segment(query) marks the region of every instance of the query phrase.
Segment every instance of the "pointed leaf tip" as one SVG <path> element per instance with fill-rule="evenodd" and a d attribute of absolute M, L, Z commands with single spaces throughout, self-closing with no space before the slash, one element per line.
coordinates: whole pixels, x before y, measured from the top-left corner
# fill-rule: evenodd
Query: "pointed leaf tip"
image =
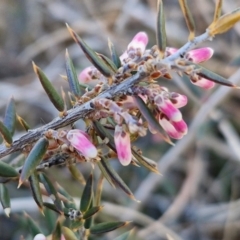
<path fill-rule="evenodd" d="M 49 144 L 48 140 L 44 137 L 43 137 L 39 139 L 30 152 L 23 166 L 20 177 L 19 182 L 19 186 L 21 186 L 22 182 L 24 182 L 34 171 L 37 166 L 40 162 L 44 156 L 48 148 Z"/>
<path fill-rule="evenodd" d="M 68 25 L 66 25 L 70 34 L 74 40 L 81 48 L 84 53 L 89 60 L 103 75 L 107 77 L 111 77 L 113 74 L 113 72 L 111 68 L 97 55 L 95 51 L 94 51 L 82 40 L 80 36 L 78 36 L 76 32 L 71 29 Z"/>
<path fill-rule="evenodd" d="M 35 73 L 38 77 L 40 81 L 42 86 L 44 89 L 50 100 L 56 108 L 58 111 L 63 112 L 64 110 L 64 102 L 60 95 L 58 93 L 55 89 L 52 84 L 42 70 L 33 62 L 32 61 L 33 69 Z"/>

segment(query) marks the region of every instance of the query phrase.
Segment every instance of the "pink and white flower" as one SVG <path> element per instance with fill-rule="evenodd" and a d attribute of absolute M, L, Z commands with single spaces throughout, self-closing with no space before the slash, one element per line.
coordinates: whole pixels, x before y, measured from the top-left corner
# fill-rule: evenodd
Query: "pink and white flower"
<path fill-rule="evenodd" d="M 114 136 L 114 140 L 117 152 L 118 158 L 120 162 L 123 166 L 126 166 L 130 164 L 132 158 L 131 147 L 130 134 L 122 128 L 124 127 L 122 126 L 116 125 L 115 128 Z"/>
<path fill-rule="evenodd" d="M 85 157 L 90 158 L 94 158 L 96 157 L 98 153 L 96 148 L 92 143 L 90 140 L 90 137 L 83 131 L 76 129 L 72 129 L 74 130 L 70 130 L 67 134 L 67 138 L 71 145 L 77 150 Z"/>

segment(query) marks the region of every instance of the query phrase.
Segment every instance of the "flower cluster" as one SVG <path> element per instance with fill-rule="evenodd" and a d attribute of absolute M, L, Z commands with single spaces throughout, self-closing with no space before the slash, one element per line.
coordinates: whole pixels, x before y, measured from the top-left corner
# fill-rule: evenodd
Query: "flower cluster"
<path fill-rule="evenodd" d="M 94 119 L 99 119 L 110 117 L 114 120 L 115 124 L 114 129 L 114 142 L 118 158 L 122 165 L 126 166 L 132 161 L 131 146 L 131 136 L 134 135 L 142 136 L 146 135 L 147 126 L 152 133 L 158 132 L 149 124 L 146 126 L 133 96 L 123 96 L 119 99 L 99 99 L 94 102 L 96 110 L 93 116 Z M 148 83 L 143 86 L 138 85 L 133 88 L 133 95 L 140 97 L 146 106 L 151 109 L 154 116 L 160 125 L 170 138 L 176 139 L 180 139 L 186 134 L 188 129 L 186 124 L 179 109 L 187 104 L 187 97 L 179 93 L 169 91 L 166 87 L 158 85 L 154 80 L 161 76 L 170 77 L 167 68 L 153 71 L 150 78 L 147 79 Z M 116 83 L 121 77 L 124 79 L 132 74 L 133 70 L 138 70 L 139 67 L 152 60 L 158 56 L 158 52 L 155 47 L 146 50 L 148 39 L 147 33 L 139 32 L 132 40 L 129 44 L 126 51 L 120 56 L 121 66 L 118 70 L 115 79 Z M 97 153 L 95 146 L 91 143 L 87 134 L 79 130 L 72 130 L 67 134 L 67 138 L 74 148 L 81 152 L 84 156 L 92 158 L 96 157 Z M 92 87 L 95 87 L 108 82 L 108 79 L 103 75 L 95 67 L 91 66 L 83 70 L 79 75 L 79 81 Z M 200 48 L 189 51 L 181 57 L 180 61 L 199 63 L 206 61 L 214 54 L 212 48 Z M 189 71 L 179 68 L 177 72 L 181 71 L 188 75 L 192 83 L 205 89 L 209 89 L 214 86 L 214 82 L 199 76 L 193 71 Z M 165 53 L 165 58 L 175 53 L 178 49 L 167 47 Z"/>

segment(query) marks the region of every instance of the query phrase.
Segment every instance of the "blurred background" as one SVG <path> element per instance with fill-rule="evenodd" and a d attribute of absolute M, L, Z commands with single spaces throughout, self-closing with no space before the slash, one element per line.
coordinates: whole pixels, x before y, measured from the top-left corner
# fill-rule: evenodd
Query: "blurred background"
<path fill-rule="evenodd" d="M 115 168 L 134 193 L 140 203 L 130 200 L 121 190 L 112 188 L 107 182 L 104 184 L 103 197 L 104 210 L 99 215 L 99 220 L 132 220 L 135 227 L 135 239 L 152 240 L 180 240 L 240 240 L 240 137 L 240 92 L 227 87 L 217 86 L 211 90 L 206 91 L 190 84 L 189 79 L 175 75 L 173 80 L 160 80 L 161 84 L 176 92 L 187 95 L 189 99 L 188 105 L 182 109 L 183 117 L 190 127 L 188 134 L 173 147 L 161 141 L 157 136 L 149 134 L 146 138 L 140 139 L 134 144 L 142 149 L 145 156 L 157 162 L 162 175 L 153 174 L 142 168 L 120 166 L 118 162 L 114 162 Z M 149 37 L 148 48 L 155 44 L 156 1 L 151 0 L 28 0 L 0 0 L 0 112 L 3 117 L 9 97 L 14 96 L 17 107 L 17 113 L 25 119 L 33 128 L 51 121 L 57 114 L 43 90 L 32 69 L 32 61 L 41 67 L 59 91 L 61 87 L 68 89 L 66 83 L 60 76 L 65 74 L 64 63 L 65 50 L 68 49 L 78 71 L 90 65 L 79 47 L 75 44 L 66 28 L 66 22 L 95 50 L 109 56 L 107 41 L 109 37 L 121 55 L 135 34 L 140 31 L 145 31 Z M 22 212 L 26 211 L 38 222 L 47 235 L 54 226 L 47 224 L 43 217 L 39 215 L 37 207 L 30 197 L 30 191 L 23 188 L 16 190 L 16 184 L 7 184 L 13 204 L 11 218 L 6 218 L 0 208 L 0 240 L 17 239 L 27 234 L 27 227 L 22 217 Z M 201 45 L 214 48 L 214 56 L 204 66 L 240 85 L 240 22 L 232 30 L 215 38 L 210 42 L 206 42 Z M 168 46 L 179 48 L 187 41 L 188 32 L 177 0 L 164 1 Z M 215 0 L 188 1 L 195 21 L 197 35 L 203 33 L 213 19 Z M 69 172 L 64 168 L 49 169 L 56 180 L 68 189 L 73 196 L 78 197 L 83 187 L 73 180 Z M 223 5 L 223 14 L 240 7 L 238 0 L 226 0 Z M 86 177 L 90 171 L 90 166 L 82 164 L 79 168 Z M 95 239 L 112 239 L 119 234 L 115 232 Z M 19 126 L 16 137 L 24 133 Z M 52 219 L 57 217 L 51 213 Z"/>

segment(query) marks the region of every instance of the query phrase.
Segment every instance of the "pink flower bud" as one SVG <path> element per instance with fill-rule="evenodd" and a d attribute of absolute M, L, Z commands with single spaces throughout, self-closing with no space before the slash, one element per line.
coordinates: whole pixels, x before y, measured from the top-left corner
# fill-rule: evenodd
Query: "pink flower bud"
<path fill-rule="evenodd" d="M 33 240 L 46 240 L 47 238 L 42 234 L 37 234 L 34 238 Z"/>
<path fill-rule="evenodd" d="M 176 108 L 180 108 L 186 105 L 188 100 L 187 97 L 187 96 L 179 94 L 180 93 L 171 92 L 170 97 L 170 99 L 173 104 Z"/>
<path fill-rule="evenodd" d="M 143 52 L 144 52 L 148 42 L 148 37 L 146 33 L 144 32 L 141 32 L 137 33 L 129 44 L 127 48 L 128 50 L 132 48 L 134 49 L 138 49 L 139 48 L 143 54 Z"/>
<path fill-rule="evenodd" d="M 116 125 L 115 130 L 114 136 L 114 140 L 117 152 L 118 158 L 120 162 L 123 166 L 126 166 L 130 164 L 132 157 L 131 148 L 130 135 L 128 132 L 124 131 L 122 126 Z"/>
<path fill-rule="evenodd" d="M 169 136 L 174 139 L 181 139 L 184 135 L 184 134 L 176 130 L 175 128 L 169 120 L 161 114 L 159 118 L 159 123 Z"/>
<path fill-rule="evenodd" d="M 93 67 L 91 66 L 89 67 L 88 67 L 81 71 L 78 77 L 79 81 L 79 82 L 83 83 L 87 83 L 91 81 L 92 79 L 91 75 L 89 74 Z"/>
<path fill-rule="evenodd" d="M 74 148 L 80 152 L 84 157 L 90 158 L 94 158 L 96 157 L 98 152 L 97 151 L 96 147 L 92 144 L 88 135 L 83 131 L 76 129 L 72 130 L 70 130 L 67 134 L 67 138 L 68 140 Z"/>
<path fill-rule="evenodd" d="M 171 101 L 166 99 L 166 101 L 161 95 L 157 95 L 154 100 L 159 110 L 163 113 L 172 121 L 176 121 L 176 122 L 181 120 L 182 119 L 182 115 L 181 113 L 174 105 Z"/>
<path fill-rule="evenodd" d="M 214 87 L 215 85 L 215 83 L 214 82 L 204 78 L 200 77 L 197 81 L 192 79 L 190 79 L 193 84 L 202 88 L 206 89 L 210 89 Z"/>
<path fill-rule="evenodd" d="M 177 131 L 183 134 L 184 135 L 186 135 L 188 131 L 188 129 L 187 125 L 184 120 L 180 120 L 182 121 L 175 122 L 171 121 L 171 123 L 176 130 Z"/>
<path fill-rule="evenodd" d="M 202 48 L 196 49 L 190 51 L 186 54 L 185 58 L 195 63 L 199 63 L 209 60 L 212 56 L 214 52 L 215 51 L 211 48 L 207 47 L 206 48 Z"/>

